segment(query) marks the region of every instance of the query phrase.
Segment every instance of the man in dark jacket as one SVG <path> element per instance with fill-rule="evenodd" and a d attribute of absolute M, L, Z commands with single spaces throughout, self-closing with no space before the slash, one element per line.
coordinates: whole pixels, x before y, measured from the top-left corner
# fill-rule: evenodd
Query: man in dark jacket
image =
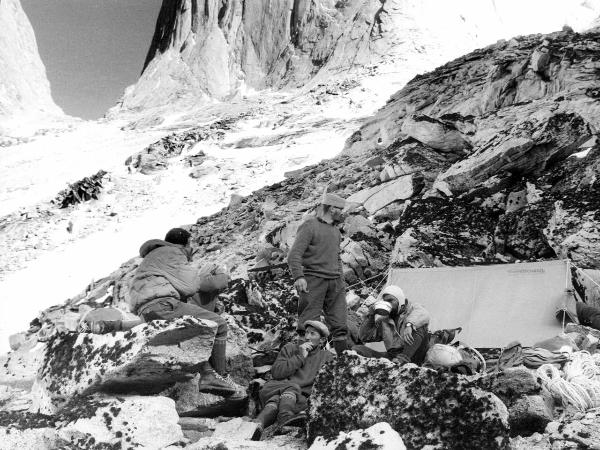
<path fill-rule="evenodd" d="M 558 320 L 565 323 L 572 322 L 600 330 L 600 308 L 587 304 L 581 301 L 577 301 L 574 295 L 568 295 L 565 301 L 565 305 L 563 305 L 556 311 L 556 316 Z"/>
<path fill-rule="evenodd" d="M 236 385 L 226 377 L 226 354 L 227 324 L 224 318 L 213 312 L 191 303 L 185 301 L 199 292 L 214 292 L 227 286 L 229 278 L 227 273 L 220 273 L 216 270 L 208 271 L 199 271 L 191 265 L 191 249 L 189 245 L 190 233 L 180 228 L 175 228 L 168 232 L 164 241 L 156 239 L 145 242 L 140 249 L 140 255 L 144 258 L 136 272 L 130 286 L 130 305 L 132 312 L 142 317 L 146 322 L 154 320 L 170 320 L 188 315 L 201 319 L 209 320 L 217 323 L 217 332 L 209 362 L 202 363 L 200 370 L 201 378 L 199 386 L 200 391 L 229 396 L 237 391 Z"/>
<path fill-rule="evenodd" d="M 329 330 L 324 323 L 313 320 L 303 322 L 304 336 L 302 344 L 285 344 L 271 368 L 272 380 L 266 382 L 259 393 L 260 403 L 265 406 L 255 420 L 259 423 L 259 431 L 275 422 L 282 426 L 304 417 L 307 404 L 307 398 L 310 394 L 316 376 L 322 366 L 333 358 L 333 354 L 322 348 L 329 334 Z"/>
<path fill-rule="evenodd" d="M 340 253 L 341 236 L 337 225 L 344 221 L 343 210 L 347 204 L 344 199 L 334 194 L 325 193 L 314 217 L 308 218 L 300 225 L 293 245 L 288 255 L 288 263 L 299 296 L 298 309 L 298 333 L 302 332 L 304 323 L 308 320 L 318 320 L 323 312 L 327 323 L 331 329 L 334 348 L 338 354 L 347 348 L 347 313 L 345 285 L 343 277 Z"/>

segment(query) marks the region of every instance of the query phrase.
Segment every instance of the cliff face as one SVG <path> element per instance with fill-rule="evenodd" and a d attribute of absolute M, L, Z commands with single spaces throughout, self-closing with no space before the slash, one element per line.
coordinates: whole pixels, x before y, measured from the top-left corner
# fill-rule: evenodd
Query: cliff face
<path fill-rule="evenodd" d="M 382 22 L 382 6 L 380 2 L 351 0 L 344 1 L 272 0 L 253 2 L 241 0 L 177 0 L 164 2 L 160 12 L 154 37 L 147 56 L 142 77 L 134 89 L 126 94 L 123 105 L 127 108 L 146 107 L 166 103 L 184 96 L 205 97 L 223 99 L 245 86 L 260 89 L 270 86 L 301 85 L 323 68 L 333 69 L 366 64 L 373 54 L 371 36 L 376 34 Z M 161 89 L 157 97 L 155 88 Z"/>
<path fill-rule="evenodd" d="M 254 89 L 298 87 L 317 76 L 394 72 L 412 74 L 428 70 L 452 58 L 503 37 L 534 32 L 556 31 L 566 23 L 578 29 L 586 27 L 599 15 L 598 9 L 577 0 L 565 2 L 535 21 L 522 21 L 515 11 L 536 14 L 545 4 L 537 0 L 524 6 L 512 0 L 497 6 L 493 0 L 476 1 L 462 0 L 441 4 L 433 0 L 204 0 L 174 0 L 163 2 L 152 41 L 139 82 L 127 90 L 120 106 L 126 110 L 137 110 L 170 104 L 180 99 L 225 99 L 248 88 Z M 418 66 L 419 60 L 426 60 L 428 64 Z"/>
<path fill-rule="evenodd" d="M 33 30 L 18 0 L 0 0 L 0 119 L 11 117 L 22 113 L 38 113 L 63 114 L 60 109 L 51 98 L 49 81 L 47 80 L 44 66 L 40 58 Z"/>

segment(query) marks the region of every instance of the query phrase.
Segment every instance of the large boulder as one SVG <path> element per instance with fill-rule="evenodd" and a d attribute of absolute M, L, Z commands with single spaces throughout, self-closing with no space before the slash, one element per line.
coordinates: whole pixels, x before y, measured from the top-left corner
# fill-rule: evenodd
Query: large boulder
<path fill-rule="evenodd" d="M 434 149 L 444 152 L 454 152 L 460 154 L 466 153 L 470 149 L 471 145 L 464 135 L 449 123 L 424 115 L 406 117 L 402 125 L 401 131 L 411 137 Z"/>
<path fill-rule="evenodd" d="M 410 174 L 395 179 L 358 192 L 349 197 L 347 200 L 349 202 L 362 204 L 369 213 L 373 214 L 388 205 L 396 201 L 408 199 L 420 191 L 422 184 L 422 176 L 420 177 L 416 174 Z"/>
<path fill-rule="evenodd" d="M 31 339 L 19 348 L 0 357 L 0 384 L 10 386 L 21 388 L 30 389 L 36 379 L 37 373 L 45 354 L 45 343 L 38 343 L 35 339 Z"/>
<path fill-rule="evenodd" d="M 366 429 L 360 429 L 348 432 L 340 432 L 338 437 L 330 441 L 325 440 L 323 437 L 319 437 L 314 441 L 309 450 L 336 450 L 340 449 L 357 450 L 365 449 L 394 450 L 406 450 L 401 437 L 388 423 L 378 423 Z"/>
<path fill-rule="evenodd" d="M 31 428 L 21 429 L 17 428 L 0 426 L 0 450 L 13 450 L 17 449 L 24 450 L 52 450 L 60 447 L 66 443 L 58 436 L 57 431 L 52 427 Z"/>
<path fill-rule="evenodd" d="M 136 448 L 159 449 L 180 442 L 184 437 L 178 422 L 179 418 L 175 410 L 175 403 L 168 398 L 157 396 L 146 397 L 138 396 L 129 396 L 111 397 L 96 395 L 83 398 L 78 398 L 71 402 L 55 417 L 42 414 L 0 412 L 0 450 L 12 450 L 16 448 L 38 450 L 65 448 L 103 449 L 108 448 Z"/>
<path fill-rule="evenodd" d="M 523 366 L 508 368 L 495 375 L 491 376 L 483 381 L 485 388 L 499 397 L 505 404 L 509 404 L 516 399 L 525 395 L 536 395 L 541 393 L 542 387 L 535 372 Z"/>
<path fill-rule="evenodd" d="M 530 117 L 512 126 L 501 135 L 494 136 L 474 149 L 473 155 L 452 165 L 448 170 L 438 176 L 438 180 L 447 183 L 453 193 L 466 191 L 485 181 L 490 177 L 505 172 L 517 173 L 525 175 L 534 172 L 539 173 L 553 162 L 565 158 L 576 151 L 592 134 L 589 124 L 578 114 L 570 112 L 560 112 L 544 117 Z"/>
<path fill-rule="evenodd" d="M 506 448 L 508 434 L 507 409 L 496 396 L 479 389 L 466 379 L 453 374 L 445 374 L 412 365 L 400 367 L 386 360 L 363 358 L 349 351 L 323 367 L 315 382 L 309 408 L 308 437 L 310 443 L 320 436 L 328 440 L 336 437 L 339 432 L 369 427 L 379 422 L 388 422 L 401 436 L 408 450 L 430 445 L 445 448 Z"/>
<path fill-rule="evenodd" d="M 523 396 L 515 401 L 508 407 L 510 431 L 512 436 L 520 435 L 525 436 L 531 435 L 537 432 L 543 432 L 546 427 L 553 419 L 552 403 L 547 401 L 542 395 L 534 395 L 532 396 Z"/>
<path fill-rule="evenodd" d="M 175 403 L 170 399 L 159 396 L 132 396 L 115 398 L 95 396 L 80 400 L 69 408 L 61 418 L 65 423 L 60 425 L 59 436 L 66 441 L 76 444 L 80 448 L 89 448 L 95 445 L 111 445 L 117 448 L 132 448 L 161 449 L 178 442 L 184 438 L 181 428 L 178 424 L 178 416 L 175 410 Z"/>
<path fill-rule="evenodd" d="M 142 324 L 129 331 L 104 335 L 67 333 L 54 336 L 48 343 L 43 363 L 33 388 L 34 398 L 33 411 L 51 414 L 72 397 L 98 391 L 157 393 L 177 381 L 188 378 L 195 371 L 198 364 L 209 359 L 216 331 L 216 323 L 187 316 L 170 322 L 156 321 Z"/>
<path fill-rule="evenodd" d="M 498 396 L 508 409 L 510 430 L 511 436 L 520 435 L 527 436 L 537 432 L 543 432 L 547 424 L 553 420 L 553 401 L 549 393 L 543 390 L 535 372 L 523 366 L 508 368 L 497 374 L 489 376 L 481 380 L 482 387 Z"/>

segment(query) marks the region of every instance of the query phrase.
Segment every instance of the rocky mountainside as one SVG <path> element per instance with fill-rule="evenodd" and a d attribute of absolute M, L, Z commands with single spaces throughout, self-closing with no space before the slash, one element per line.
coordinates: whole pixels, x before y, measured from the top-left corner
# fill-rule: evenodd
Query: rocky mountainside
<path fill-rule="evenodd" d="M 254 412 L 253 400 L 280 345 L 293 339 L 297 297 L 283 260 L 301 220 L 312 209 L 325 187 L 358 205 L 343 225 L 342 262 L 350 292 L 347 297 L 351 324 L 360 324 L 367 295 L 384 281 L 389 267 L 431 267 L 531 261 L 568 257 L 598 280 L 600 226 L 597 173 L 599 168 L 597 71 L 600 63 L 600 29 L 578 34 L 567 28 L 559 32 L 519 37 L 478 50 L 412 79 L 375 117 L 350 136 L 342 155 L 286 173 L 286 179 L 245 196 L 233 196 L 228 207 L 191 225 L 196 263 L 227 263 L 235 278 L 220 298 L 230 329 L 228 363 L 232 376 L 249 390 L 233 399 L 197 394 L 197 379 L 184 376 L 206 356 L 206 342 L 214 331 L 210 325 L 182 320 L 167 324 L 144 324 L 130 332 L 99 336 L 74 332 L 82 314 L 91 307 L 111 306 L 127 311 L 129 282 L 141 258 L 133 258 L 62 305 L 45 310 L 32 324 L 31 330 L 12 339 L 16 350 L 5 357 L 0 379 L 5 386 L 0 424 L 15 442 L 32 442 L 49 436 L 56 442 L 148 442 L 128 424 L 146 419 L 128 411 L 143 400 L 162 410 L 174 443 L 184 435 L 198 442 L 192 448 L 221 444 L 253 449 L 243 421 L 216 423 L 208 417 L 241 415 Z M 414 367 L 398 369 L 391 364 L 348 354 L 331 363 L 319 374 L 309 411 L 308 440 L 333 440 L 338 434 L 386 422 L 399 433 L 407 449 L 431 445 L 457 449 L 461 443 L 485 448 L 569 448 L 592 445 L 596 437 L 597 410 L 576 412 L 547 395 L 534 371 L 522 366 L 476 380 Z M 163 170 L 195 140 L 214 138 L 235 123 L 234 119 L 163 138 L 128 160 L 133 170 Z M 600 306 L 599 291 L 574 267 L 572 274 L 579 299 Z M 573 327 L 579 343 L 600 336 L 596 330 Z M 80 423 L 67 413 L 74 403 L 84 405 L 87 411 Z M 290 434 L 287 448 L 305 448 L 307 442 Z M 190 155 L 191 165 L 202 169 L 201 155 Z M 414 410 L 410 417 L 401 417 L 403 405 Z M 280 445 L 276 438 L 260 445 Z M 198 349 L 191 357 L 182 348 Z M 164 444 L 166 431 L 155 439 Z M 507 343 L 520 337 L 506 335 Z"/>
<path fill-rule="evenodd" d="M 458 0 L 441 4 L 433 0 L 269 0 L 263 1 L 241 0 L 170 0 L 163 3 L 140 80 L 126 91 L 116 111 L 141 111 L 176 103 L 188 106 L 211 99 L 223 100 L 254 90 L 305 87 L 309 81 L 319 82 L 329 77 L 339 77 L 376 70 L 380 72 L 411 73 L 416 61 L 426 56 L 429 64 L 417 70 L 429 70 L 443 62 L 501 38 L 530 32 L 549 32 L 567 24 L 579 30 L 588 26 L 600 13 L 600 5 L 574 0 L 555 5 L 551 12 L 533 23 L 520 20 L 514 11 L 535 12 L 546 6 L 543 1 L 534 1 L 525 6 L 520 2 L 509 0 L 497 5 L 493 0 L 478 1 Z"/>
<path fill-rule="evenodd" d="M 0 74 L 0 121 L 23 114 L 45 114 L 62 115 L 62 111 L 55 104 L 51 97 L 49 83 L 46 77 L 45 68 L 40 58 L 33 30 L 18 0 L 0 0 L 0 65 L 1 69 Z"/>

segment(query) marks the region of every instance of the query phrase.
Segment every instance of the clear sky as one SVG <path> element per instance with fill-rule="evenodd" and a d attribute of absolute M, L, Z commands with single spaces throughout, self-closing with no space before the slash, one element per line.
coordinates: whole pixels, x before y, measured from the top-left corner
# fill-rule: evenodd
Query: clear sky
<path fill-rule="evenodd" d="M 54 100 L 67 114 L 88 119 L 100 118 L 120 98 L 125 88 L 138 79 L 153 33 L 162 0 L 21 0 L 22 5 L 33 27 L 41 57 L 45 65 Z"/>

